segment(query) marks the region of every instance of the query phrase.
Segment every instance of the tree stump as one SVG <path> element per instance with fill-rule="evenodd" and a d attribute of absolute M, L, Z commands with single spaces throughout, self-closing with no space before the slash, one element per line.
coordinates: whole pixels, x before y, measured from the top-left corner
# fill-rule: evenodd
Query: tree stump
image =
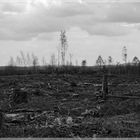
<path fill-rule="evenodd" d="M 0 109 L 0 130 L 1 130 L 3 126 L 4 116 L 2 111 Z"/>
<path fill-rule="evenodd" d="M 18 104 L 24 103 L 28 103 L 28 92 L 25 91 L 20 89 L 14 89 L 12 95 L 11 94 L 11 99 L 10 99 L 12 104 L 10 105 L 14 106 Z"/>
<path fill-rule="evenodd" d="M 105 101 L 108 94 L 108 79 L 107 75 L 104 75 L 103 77 L 102 90 L 102 96 Z"/>

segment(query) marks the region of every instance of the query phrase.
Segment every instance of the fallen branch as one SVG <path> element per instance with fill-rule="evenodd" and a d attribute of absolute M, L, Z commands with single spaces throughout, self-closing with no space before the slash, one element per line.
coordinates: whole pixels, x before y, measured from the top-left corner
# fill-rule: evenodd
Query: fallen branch
<path fill-rule="evenodd" d="M 36 110 L 30 109 L 16 109 L 18 110 L 14 110 L 10 111 L 10 113 L 16 113 L 14 114 L 19 113 L 25 113 L 32 112 L 36 112 L 40 113 L 44 111 L 43 110 L 37 109 Z M 6 111 L 5 112 L 6 114 Z M 8 113 L 9 113 L 9 112 L 8 112 Z"/>

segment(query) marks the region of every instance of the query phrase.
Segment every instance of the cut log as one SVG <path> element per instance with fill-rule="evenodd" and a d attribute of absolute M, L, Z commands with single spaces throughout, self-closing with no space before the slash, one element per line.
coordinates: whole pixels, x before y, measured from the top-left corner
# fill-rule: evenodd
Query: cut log
<path fill-rule="evenodd" d="M 116 98 L 129 99 L 140 99 L 140 97 L 136 96 L 124 96 L 112 95 L 107 95 L 107 97 L 112 98 Z"/>

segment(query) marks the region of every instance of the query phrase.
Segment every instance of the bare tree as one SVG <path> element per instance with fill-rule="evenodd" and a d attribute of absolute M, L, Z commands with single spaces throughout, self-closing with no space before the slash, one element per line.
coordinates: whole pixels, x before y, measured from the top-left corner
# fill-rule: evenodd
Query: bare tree
<path fill-rule="evenodd" d="M 20 56 L 17 56 L 17 60 L 16 60 L 18 65 L 25 66 L 32 66 L 34 57 L 32 56 L 28 53 L 26 54 L 22 51 L 20 51 Z"/>
<path fill-rule="evenodd" d="M 55 54 L 52 54 L 51 57 L 50 63 L 53 67 L 54 66 L 56 65 L 56 61 Z"/>
<path fill-rule="evenodd" d="M 66 55 L 66 52 L 68 47 L 66 35 L 65 29 L 64 31 L 61 31 L 61 35 L 59 36 L 61 36 L 60 41 L 61 39 L 61 65 L 65 65 L 66 57 L 65 59 Z"/>
<path fill-rule="evenodd" d="M 122 50 L 122 54 L 123 60 L 126 65 L 127 62 L 127 49 L 125 45 Z"/>

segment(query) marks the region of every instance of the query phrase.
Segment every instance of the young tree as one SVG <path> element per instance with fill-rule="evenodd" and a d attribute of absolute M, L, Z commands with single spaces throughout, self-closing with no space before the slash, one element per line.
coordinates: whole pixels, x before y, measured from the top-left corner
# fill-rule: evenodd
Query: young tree
<path fill-rule="evenodd" d="M 73 54 L 71 53 L 69 54 L 70 60 L 69 65 L 72 66 L 72 60 Z"/>
<path fill-rule="evenodd" d="M 57 48 L 57 65 L 60 66 L 60 55 L 61 49 L 59 45 Z"/>
<path fill-rule="evenodd" d="M 70 63 L 67 59 L 66 64 L 68 66 L 70 66 Z"/>
<path fill-rule="evenodd" d="M 32 65 L 32 61 L 31 57 L 29 53 L 27 53 L 27 65 L 30 66 Z"/>
<path fill-rule="evenodd" d="M 96 61 L 96 64 L 101 67 L 103 64 L 104 66 L 104 62 L 101 56 L 102 55 L 99 55 Z"/>
<path fill-rule="evenodd" d="M 22 63 L 25 67 L 27 64 L 26 58 L 24 53 L 22 52 L 24 51 L 20 51 L 20 52 Z"/>
<path fill-rule="evenodd" d="M 108 63 L 110 66 L 113 62 L 113 59 L 110 55 L 108 58 Z"/>
<path fill-rule="evenodd" d="M 33 54 L 32 55 L 32 64 L 34 67 L 35 69 L 36 67 L 39 63 L 38 61 L 38 57 Z"/>
<path fill-rule="evenodd" d="M 51 57 L 50 64 L 53 66 L 57 65 L 56 64 L 56 59 L 55 54 L 52 54 Z"/>
<path fill-rule="evenodd" d="M 16 59 L 16 64 L 17 66 L 21 66 L 22 65 L 22 61 L 20 57 L 18 55 Z"/>
<path fill-rule="evenodd" d="M 78 66 L 78 60 L 76 60 L 75 63 L 76 66 Z"/>
<path fill-rule="evenodd" d="M 139 61 L 138 57 L 135 56 L 132 61 L 133 64 L 139 64 L 140 63 L 140 59 Z"/>
<path fill-rule="evenodd" d="M 87 64 L 86 60 L 83 60 L 82 62 L 82 66 L 85 67 Z"/>
<path fill-rule="evenodd" d="M 44 66 L 48 65 L 47 64 L 45 57 L 43 57 L 42 60 L 43 67 Z"/>
<path fill-rule="evenodd" d="M 8 66 L 15 66 L 15 62 L 13 57 L 10 57 L 10 61 L 8 62 Z"/>
<path fill-rule="evenodd" d="M 119 60 L 118 62 L 117 60 L 116 65 L 119 66 L 120 64 Z"/>

